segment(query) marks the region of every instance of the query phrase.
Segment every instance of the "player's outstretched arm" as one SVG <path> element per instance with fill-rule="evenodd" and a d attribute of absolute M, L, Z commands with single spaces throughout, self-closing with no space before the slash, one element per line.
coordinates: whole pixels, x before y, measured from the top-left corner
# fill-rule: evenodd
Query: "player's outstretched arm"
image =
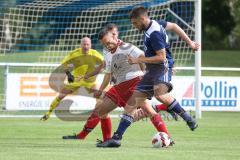
<path fill-rule="evenodd" d="M 166 53 L 165 49 L 160 49 L 162 50 L 155 51 L 156 55 L 152 57 L 139 56 L 138 58 L 133 58 L 135 57 L 128 56 L 128 63 L 130 64 L 145 63 L 163 63 L 165 61 L 166 57 Z"/>
<path fill-rule="evenodd" d="M 181 27 L 180 27 L 175 23 L 167 22 L 166 29 L 167 30 L 171 31 L 177 34 L 182 39 L 195 51 L 197 51 L 199 49 L 200 45 L 200 44 L 191 40 L 188 36 L 183 30 Z"/>

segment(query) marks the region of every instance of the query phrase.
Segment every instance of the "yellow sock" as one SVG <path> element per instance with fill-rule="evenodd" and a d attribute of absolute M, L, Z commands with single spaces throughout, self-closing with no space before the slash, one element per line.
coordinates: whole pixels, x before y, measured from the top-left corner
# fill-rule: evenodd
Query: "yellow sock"
<path fill-rule="evenodd" d="M 57 107 L 61 100 L 57 97 L 52 101 L 52 102 L 50 106 L 49 112 L 51 112 Z"/>

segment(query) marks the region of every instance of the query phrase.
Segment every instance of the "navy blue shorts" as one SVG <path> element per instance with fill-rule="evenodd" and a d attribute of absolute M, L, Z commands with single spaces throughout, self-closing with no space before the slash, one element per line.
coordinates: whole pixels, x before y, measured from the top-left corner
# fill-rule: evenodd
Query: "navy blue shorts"
<path fill-rule="evenodd" d="M 152 71 L 147 71 L 146 73 L 138 84 L 136 88 L 136 90 L 147 94 L 148 95 L 148 99 L 151 99 L 153 97 L 154 93 L 154 85 L 157 85 L 161 83 L 166 84 L 167 88 L 168 86 L 168 91 L 169 93 L 172 89 L 172 84 L 170 82 L 172 78 L 172 68 L 165 68 L 167 69 L 160 71 L 162 70 Z"/>

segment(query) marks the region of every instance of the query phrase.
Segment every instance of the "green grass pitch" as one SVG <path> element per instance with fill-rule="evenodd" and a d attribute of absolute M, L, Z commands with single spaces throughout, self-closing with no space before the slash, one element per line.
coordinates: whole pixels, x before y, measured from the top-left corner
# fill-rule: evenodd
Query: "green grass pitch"
<path fill-rule="evenodd" d="M 74 140 L 62 140 L 60 136 L 70 134 L 79 131 L 83 126 L 83 122 L 66 122 L 53 118 L 44 123 L 35 118 L 0 118 L 0 159 L 3 160 L 85 160 L 140 160 L 195 160 L 240 160 L 240 118 L 239 113 L 233 112 L 203 112 L 203 118 L 198 121 L 200 127 L 194 132 L 190 131 L 183 121 L 166 121 L 169 130 L 176 143 L 174 146 L 166 149 L 160 149 L 152 148 L 151 143 L 151 138 L 156 132 L 150 122 L 151 121 L 141 121 L 134 124 L 126 133 L 122 142 L 122 147 L 111 149 L 103 149 L 95 147 L 95 142 L 97 138 L 101 138 L 101 133 L 99 125 L 84 141 Z M 113 130 L 115 130 L 119 119 L 113 119 Z"/>
<path fill-rule="evenodd" d="M 78 132 L 83 126 L 83 122 L 64 122 L 57 119 L 53 118 L 46 122 L 41 122 L 36 118 L 0 118 L 0 160 L 41 160 L 45 159 L 50 160 L 135 160 L 222 160 L 240 160 L 240 119 L 239 112 L 203 112 L 203 117 L 199 122 L 199 128 L 193 132 L 189 130 L 183 121 L 167 121 L 167 126 L 176 144 L 172 147 L 165 149 L 156 149 L 151 147 L 151 138 L 156 132 L 149 121 L 141 121 L 134 124 L 126 133 L 122 142 L 122 147 L 117 149 L 100 149 L 95 147 L 95 142 L 97 138 L 101 138 L 101 132 L 99 126 L 89 135 L 85 141 L 65 141 L 61 139 L 62 136 Z M 239 51 L 203 51 L 202 60 L 202 65 L 214 67 L 239 67 L 240 63 L 239 59 L 240 57 Z M 4 56 L 0 56 L 0 62 L 25 62 L 36 63 L 41 54 L 25 53 L 20 54 L 11 54 Z M 239 72 L 218 72 L 204 71 L 203 76 L 239 76 Z M 3 91 L 3 68 L 0 67 L 0 88 L 0 95 Z M 115 130 L 119 119 L 113 119 L 113 131 Z"/>

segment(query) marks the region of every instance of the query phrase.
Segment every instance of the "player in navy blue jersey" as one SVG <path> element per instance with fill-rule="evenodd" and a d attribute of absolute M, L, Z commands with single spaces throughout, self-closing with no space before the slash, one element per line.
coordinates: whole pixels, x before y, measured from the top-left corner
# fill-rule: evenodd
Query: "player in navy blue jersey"
<path fill-rule="evenodd" d="M 171 110 L 175 112 L 183 118 L 187 123 L 191 130 L 193 130 L 198 127 L 195 122 L 185 111 L 176 100 L 167 92 L 171 91 L 172 87 L 171 83 L 170 83 L 172 75 L 172 69 L 174 62 L 170 50 L 170 46 L 168 41 L 168 37 L 166 33 L 166 29 L 174 32 L 179 35 L 182 39 L 188 43 L 193 50 L 198 50 L 199 44 L 191 40 L 181 28 L 177 24 L 164 21 L 160 21 L 158 22 L 149 18 L 147 10 L 143 7 L 136 7 L 131 11 L 130 18 L 132 23 L 134 27 L 141 31 L 144 31 L 144 43 L 145 57 L 140 59 L 129 57 L 129 62 L 133 64 L 136 63 L 145 63 L 147 68 L 147 72 L 142 80 L 138 85 L 137 90 L 145 94 L 150 97 L 154 96 L 161 102 Z"/>
<path fill-rule="evenodd" d="M 142 63 L 146 63 L 146 72 L 140 83 L 138 83 L 136 90 L 131 97 L 128 102 L 126 108 L 128 108 L 128 114 L 130 118 L 133 110 L 138 106 L 142 106 L 147 98 L 152 98 L 153 96 L 166 105 L 167 105 L 168 109 L 176 113 L 184 119 L 187 123 L 189 127 L 192 131 L 198 127 L 195 121 L 180 105 L 175 98 L 168 94 L 172 89 L 171 80 L 172 72 L 171 70 L 174 63 L 171 54 L 170 50 L 170 46 L 168 42 L 168 37 L 165 28 L 171 30 L 172 30 L 176 33 L 191 46 L 193 50 L 197 50 L 200 45 L 192 41 L 189 38 L 181 28 L 176 25 L 177 24 L 162 21 L 158 22 L 149 18 L 147 10 L 143 7 L 136 7 L 131 11 L 130 16 L 131 21 L 134 27 L 141 31 L 144 31 L 144 45 L 145 57 L 143 56 L 137 58 L 129 57 L 128 60 L 130 64 Z M 118 147 L 122 144 L 120 142 L 125 131 L 131 124 L 131 122 L 122 119 L 120 122 L 117 130 L 109 141 L 106 141 L 104 145 L 106 147 Z"/>
<path fill-rule="evenodd" d="M 158 22 L 160 26 L 161 25 L 165 30 L 170 31 L 176 34 L 188 44 L 193 50 L 193 51 L 197 51 L 199 49 L 200 45 L 197 43 L 191 40 L 183 30 L 175 23 L 167 22 L 163 20 L 158 21 Z M 168 95 L 162 95 L 164 96 L 160 96 L 158 100 L 164 104 L 161 104 L 153 105 L 153 108 L 158 112 L 162 110 L 166 110 L 170 113 L 171 113 L 174 119 L 177 120 L 178 120 L 178 118 L 171 109 L 172 108 L 168 108 L 168 107 L 171 103 L 172 102 L 172 98 L 168 98 Z M 168 71 L 169 73 L 168 78 L 170 82 L 172 78 L 172 77 L 174 62 L 173 58 L 172 57 L 171 52 L 167 52 L 170 53 L 166 55 L 166 57 L 168 60 Z M 196 128 L 191 128 L 191 123 L 187 123 L 190 125 L 190 129 L 194 130 Z"/>

